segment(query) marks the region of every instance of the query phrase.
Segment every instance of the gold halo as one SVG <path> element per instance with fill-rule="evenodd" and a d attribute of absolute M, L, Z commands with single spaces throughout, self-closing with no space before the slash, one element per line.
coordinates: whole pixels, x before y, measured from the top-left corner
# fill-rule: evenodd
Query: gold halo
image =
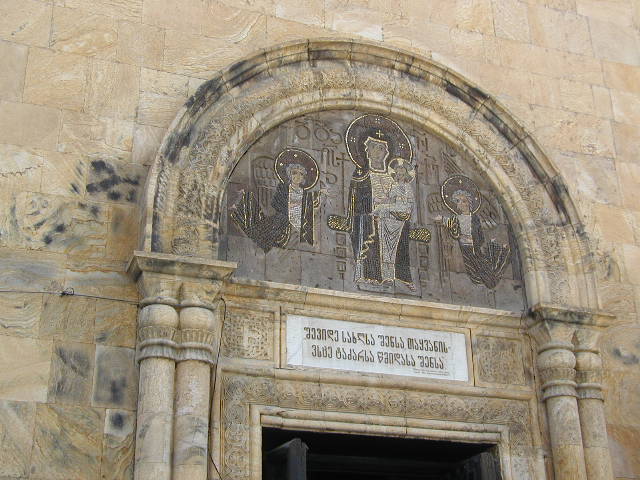
<path fill-rule="evenodd" d="M 466 190 L 471 194 L 473 201 L 471 210 L 471 214 L 475 214 L 481 206 L 482 198 L 476 184 L 469 178 L 463 175 L 455 175 L 446 179 L 441 186 L 441 197 L 446 207 L 455 214 L 461 214 L 454 205 L 450 202 L 452 194 L 457 190 Z"/>
<path fill-rule="evenodd" d="M 301 187 L 305 190 L 309 189 L 316 185 L 319 177 L 319 169 L 315 159 L 306 152 L 300 149 L 292 148 L 286 148 L 277 157 L 274 164 L 274 170 L 279 180 L 283 183 L 287 183 L 289 179 L 286 172 L 286 167 L 291 164 L 299 164 L 305 167 L 307 171 L 305 184 Z"/>
<path fill-rule="evenodd" d="M 352 162 L 360 169 L 368 169 L 364 147 L 364 142 L 368 137 L 385 141 L 389 152 L 388 158 L 393 158 L 400 157 L 411 161 L 413 157 L 412 147 L 408 137 L 401 127 L 391 119 L 375 114 L 365 114 L 358 117 L 351 122 L 345 133 L 345 142 L 348 154 Z"/>

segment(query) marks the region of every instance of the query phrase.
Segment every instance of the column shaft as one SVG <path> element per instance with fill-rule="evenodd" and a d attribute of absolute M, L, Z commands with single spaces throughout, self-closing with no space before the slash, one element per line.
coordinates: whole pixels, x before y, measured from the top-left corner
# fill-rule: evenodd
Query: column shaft
<path fill-rule="evenodd" d="M 171 460 L 173 413 L 173 400 L 175 369 L 175 351 L 173 347 L 178 321 L 177 313 L 172 306 L 161 304 L 153 304 L 142 308 L 139 317 L 139 365 L 140 369 L 136 448 L 135 480 L 171 480 Z"/>
<path fill-rule="evenodd" d="M 181 337 L 181 352 L 176 374 L 175 426 L 174 431 L 174 473 L 173 480 L 207 480 L 208 439 L 211 396 L 211 366 L 215 364 L 217 352 L 216 332 L 217 328 L 216 315 L 208 308 L 191 306 L 182 309 L 180 313 Z"/>

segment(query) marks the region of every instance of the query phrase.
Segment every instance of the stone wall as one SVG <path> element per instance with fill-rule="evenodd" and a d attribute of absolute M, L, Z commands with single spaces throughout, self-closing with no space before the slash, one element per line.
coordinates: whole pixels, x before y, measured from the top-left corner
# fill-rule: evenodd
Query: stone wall
<path fill-rule="evenodd" d="M 640 442 L 640 328 L 637 311 L 640 306 L 640 198 L 635 194 L 640 181 L 638 159 L 640 107 L 640 4 L 635 0 L 300 0 L 296 1 L 130 0 L 0 0 L 0 169 L 0 269 L 0 478 L 130 478 L 137 383 L 134 356 L 137 291 L 124 272 L 126 261 L 137 244 L 139 216 L 138 204 L 147 170 L 174 115 L 200 84 L 220 69 L 253 51 L 282 42 L 312 37 L 356 37 L 379 41 L 431 58 L 464 75 L 506 106 L 532 133 L 561 172 L 582 214 L 595 256 L 600 308 L 617 314 L 616 324 L 602 336 L 608 428 L 615 475 L 622 479 L 640 478 L 640 461 L 636 453 Z"/>

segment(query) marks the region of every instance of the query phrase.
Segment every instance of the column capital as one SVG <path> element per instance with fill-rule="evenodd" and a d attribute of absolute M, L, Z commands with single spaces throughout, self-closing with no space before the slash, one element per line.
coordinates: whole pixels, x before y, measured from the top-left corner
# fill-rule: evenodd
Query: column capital
<path fill-rule="evenodd" d="M 138 283 L 138 287 L 143 298 L 141 302 L 142 305 L 158 303 L 181 307 L 179 298 L 183 296 L 187 304 L 191 301 L 206 303 L 205 298 L 212 304 L 212 298 L 217 298 L 223 282 L 230 277 L 237 267 L 237 263 L 209 259 L 152 252 L 134 251 L 127 267 L 128 274 Z"/>

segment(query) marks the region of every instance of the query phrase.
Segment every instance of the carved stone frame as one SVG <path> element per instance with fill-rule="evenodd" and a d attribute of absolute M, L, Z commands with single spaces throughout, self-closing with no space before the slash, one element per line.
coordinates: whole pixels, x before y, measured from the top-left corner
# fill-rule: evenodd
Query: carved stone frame
<path fill-rule="evenodd" d="M 607 447 L 586 423 L 596 417 L 600 430 L 605 427 L 596 343 L 598 333 L 610 318 L 598 312 L 598 297 L 594 274 L 594 256 L 579 215 L 558 172 L 531 136 L 499 102 L 459 75 L 436 62 L 378 44 L 351 40 L 319 40 L 291 43 L 264 50 L 225 69 L 203 85 L 177 115 L 149 172 L 143 208 L 141 252 L 135 252 L 132 272 L 145 298 L 139 321 L 142 355 L 138 416 L 135 475 L 137 480 L 206 479 L 207 444 L 190 445 L 196 425 L 209 425 L 205 410 L 178 415 L 187 399 L 197 393 L 200 407 L 208 398 L 209 365 L 216 366 L 220 338 L 214 338 L 220 315 L 217 299 L 252 285 L 235 285 L 227 279 L 234 266 L 210 259 L 217 257 L 220 208 L 228 177 L 244 153 L 263 133 L 289 119 L 324 109 L 353 109 L 385 114 L 416 124 L 450 142 L 485 171 L 511 223 L 519 249 L 528 299 L 530 332 L 538 345 L 537 370 L 541 380 L 540 391 L 489 391 L 483 387 L 438 386 L 436 390 L 390 386 L 387 392 L 402 392 L 409 401 L 433 400 L 427 418 L 415 409 L 398 412 L 391 403 L 384 409 L 340 407 L 339 396 L 321 393 L 316 402 L 303 394 L 295 401 L 281 394 L 287 387 L 302 392 L 323 382 L 326 390 L 373 393 L 381 387 L 347 384 L 309 371 L 304 379 L 278 367 L 224 365 L 213 392 L 214 420 L 211 429 L 214 450 L 219 447 L 223 466 L 228 467 L 228 448 L 238 444 L 238 455 L 248 455 L 252 429 L 251 405 L 298 411 L 365 415 L 384 426 L 387 419 L 401 417 L 408 423 L 430 420 L 488 425 L 508 425 L 511 420 L 497 421 L 486 412 L 515 413 L 525 405 L 533 419 L 539 397 L 546 406 L 556 478 L 611 479 Z M 281 287 L 264 283 L 256 286 L 255 296 L 271 295 L 274 302 L 334 304 L 336 295 L 298 286 L 285 293 Z M 399 315 L 451 309 L 418 302 L 398 303 Z M 471 397 L 460 421 L 452 411 L 437 411 L 437 405 L 459 402 Z M 193 368 L 198 368 L 201 388 L 193 390 L 187 380 Z M 358 299 L 338 294 L 348 308 L 358 309 Z M 363 300 L 367 308 L 383 308 L 391 302 Z M 227 478 L 245 478 L 248 471 L 231 469 Z M 478 403 L 507 402 L 498 409 L 478 407 Z M 532 475 L 544 479 L 543 468 L 537 460 Z M 236 382 L 243 395 L 235 397 L 228 383 Z M 153 438 L 144 436 L 151 426 L 163 434 Z M 516 432 L 509 428 L 509 439 L 513 446 Z M 516 465 L 511 455 L 511 472 L 518 470 Z M 532 435 L 545 435 L 543 426 Z M 157 385 L 158 371 L 162 376 L 162 386 Z M 237 443 L 228 432 L 237 432 Z M 542 458 L 539 451 L 528 458 Z M 479 411 L 492 417 L 477 417 Z M 504 312 L 493 312 L 498 319 Z"/>

